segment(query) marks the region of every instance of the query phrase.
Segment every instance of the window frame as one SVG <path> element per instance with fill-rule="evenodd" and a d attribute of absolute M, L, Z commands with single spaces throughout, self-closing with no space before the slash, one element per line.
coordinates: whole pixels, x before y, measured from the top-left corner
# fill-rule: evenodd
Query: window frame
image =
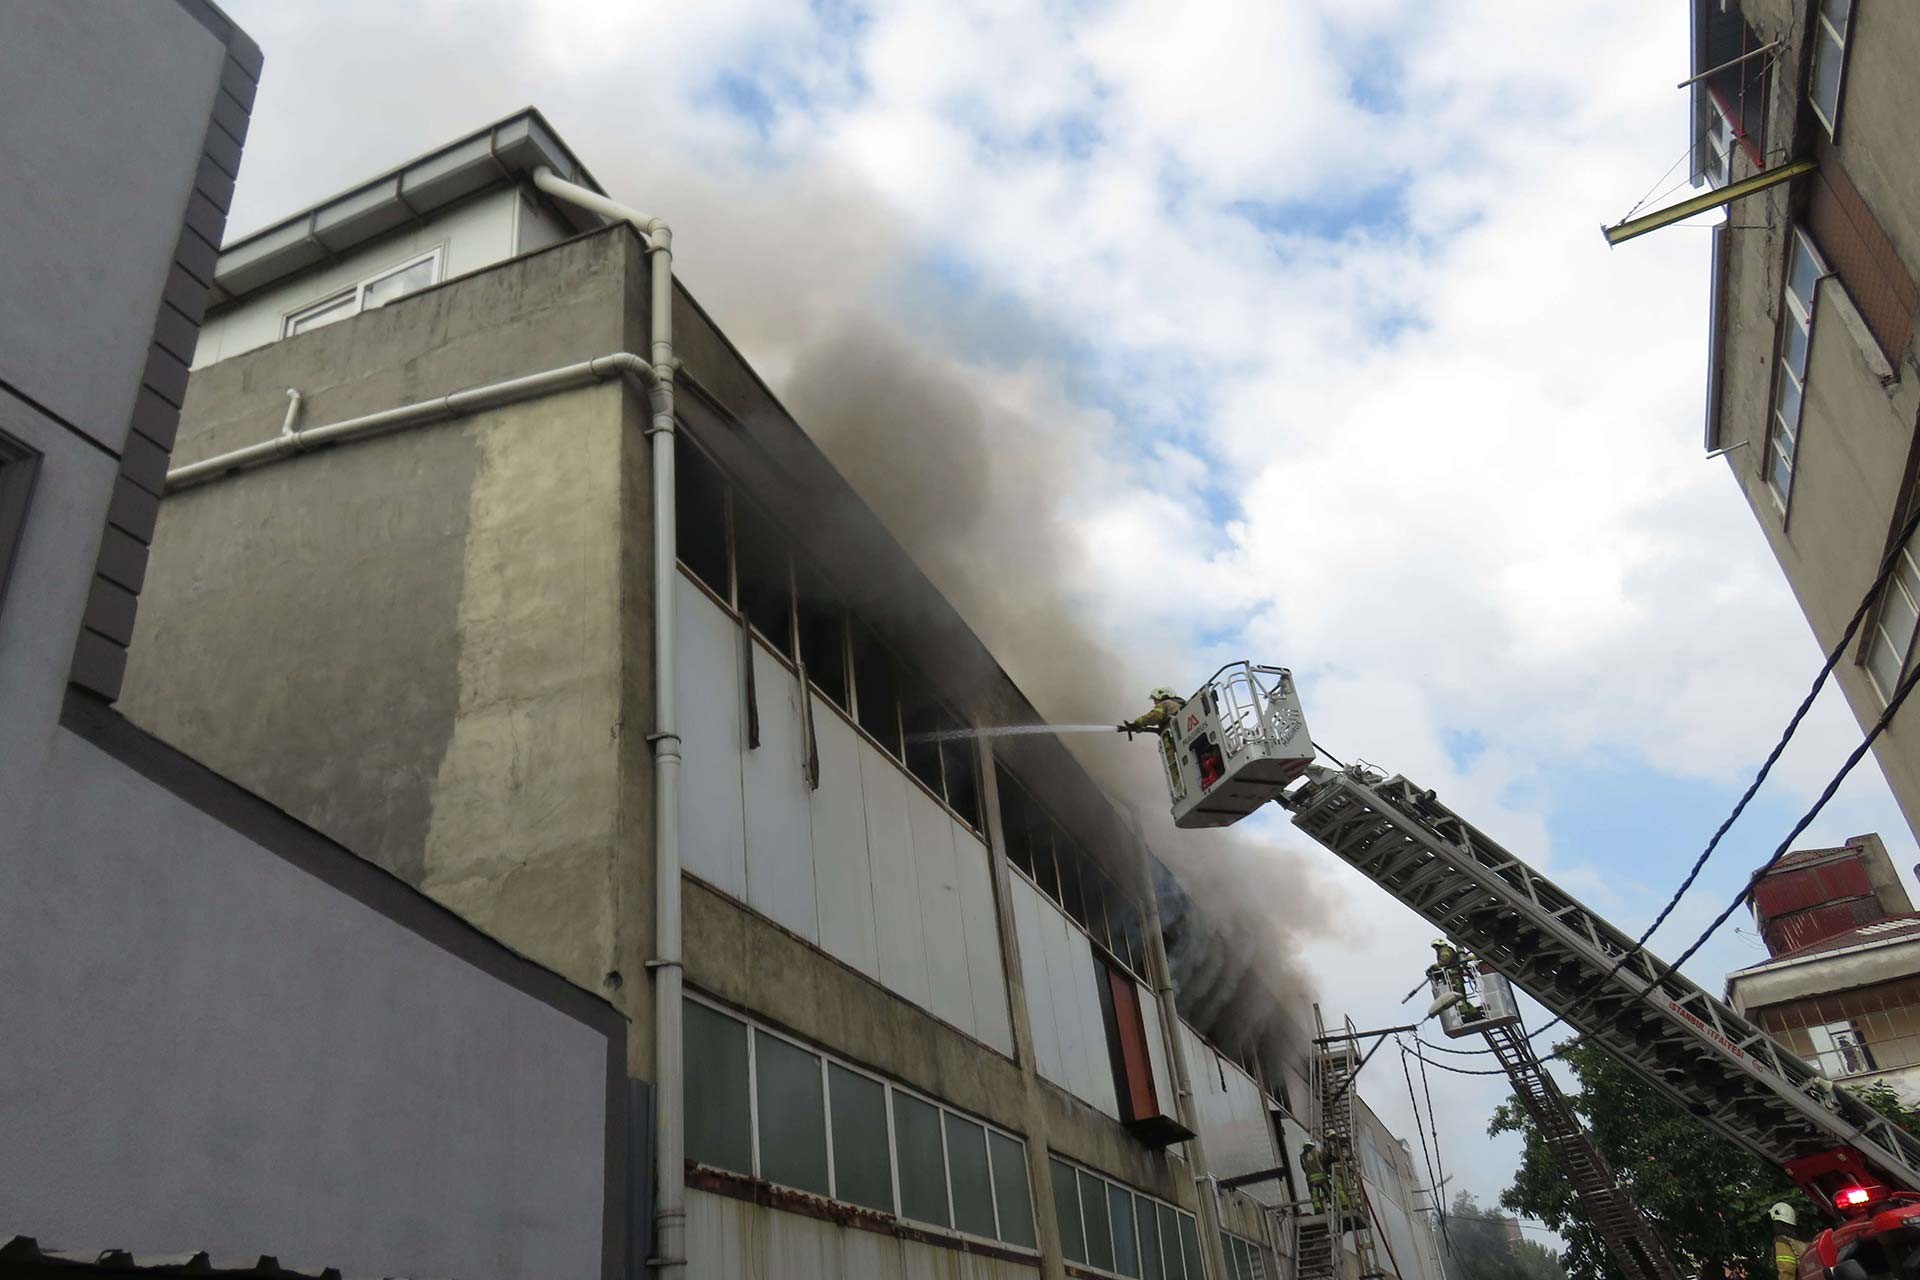
<path fill-rule="evenodd" d="M 818 1062 L 828 1179 L 828 1201 L 862 1212 L 878 1212 L 912 1228 L 1038 1256 L 1037 1209 L 1026 1160 L 1030 1139 L 989 1120 L 944 1103 L 922 1091 L 900 1083 L 693 990 L 685 990 L 682 998 L 746 1028 L 749 1171 L 725 1170 L 719 1172 L 815 1197 L 817 1192 L 770 1181 L 763 1172 L 760 1134 L 758 1038 L 761 1034 L 813 1056 Z M 1020 1178 L 1027 1191 L 1029 1220 L 1036 1224 L 1036 1244 L 1028 1245 L 966 1231 L 954 1226 L 954 1180 L 947 1134 L 948 1115 L 981 1129 L 996 1234 L 1004 1230 L 991 1134 L 997 1133 L 1020 1148 Z M 831 1070 L 834 1065 L 881 1086 L 885 1105 L 891 1208 L 879 1210 L 840 1197 L 838 1158 L 834 1143 Z M 904 1095 L 934 1110 L 940 1137 L 940 1153 L 949 1224 L 945 1225 L 909 1216 L 902 1208 L 895 1095 Z"/>
<path fill-rule="evenodd" d="M 1826 5 L 1819 0 L 1814 0 L 1810 36 L 1813 47 L 1808 62 L 1807 102 L 1831 140 L 1837 141 L 1850 58 L 1852 25 L 1855 17 L 1856 0 L 1842 0 L 1844 7 L 1844 30 L 1835 30 L 1826 13 Z M 1834 77 L 1834 99 L 1831 117 L 1821 103 L 1818 94 L 1819 73 L 1822 53 L 1826 50 L 1829 39 L 1838 50 L 1839 64 Z"/>
<path fill-rule="evenodd" d="M 1154 986 L 1147 975 L 1148 959 L 1144 943 L 1139 957 L 1132 956 L 1131 942 L 1124 952 L 1111 946 L 1112 935 L 1125 932 L 1106 925 L 1107 939 L 1102 939 L 1068 909 L 1065 900 L 1066 859 L 1056 856 L 1060 836 L 1075 853 L 1072 873 L 1076 876 L 1084 914 L 1091 916 L 1086 904 L 1085 872 L 1090 870 L 1099 877 L 1099 900 L 1104 925 L 1113 896 L 1121 896 L 1131 905 L 1145 935 L 1145 906 L 1094 860 L 1024 783 L 1000 762 L 996 761 L 996 791 L 999 798 L 1003 834 L 1007 823 L 1006 797 L 1009 783 L 1020 792 L 1020 811 L 1030 819 L 1035 815 L 1044 820 L 1049 838 L 1044 854 L 1034 842 L 1035 832 L 1029 827 L 1026 851 L 1035 869 L 1030 873 L 1008 856 L 1009 871 L 1025 880 L 1038 894 L 1058 908 L 1069 924 L 1127 973 L 1152 990 Z M 1043 855 L 1051 865 L 1060 892 L 1049 891 L 1040 881 L 1039 864 Z"/>
<path fill-rule="evenodd" d="M 1889 577 L 1878 601 L 1857 663 L 1865 669 L 1869 683 L 1884 704 L 1891 699 L 1894 689 L 1881 687 L 1880 677 L 1874 672 L 1872 658 L 1881 641 L 1900 658 L 1894 678 L 1895 687 L 1911 666 L 1916 637 L 1920 637 L 1920 596 L 1907 589 L 1903 576 L 1911 577 L 1916 584 L 1920 584 L 1920 556 L 1916 556 L 1914 543 L 1920 536 L 1918 532 L 1895 552 L 1905 562 L 1906 576 L 1898 562 Z M 1893 591 L 1899 591 L 1916 617 L 1916 622 L 1908 631 L 1904 644 L 1897 644 L 1885 626 L 1888 602 Z"/>
<path fill-rule="evenodd" d="M 1808 379 L 1814 345 L 1820 286 L 1832 271 L 1803 226 L 1791 226 L 1781 289 L 1782 309 L 1776 332 L 1772 384 L 1769 392 L 1766 446 L 1759 460 L 1761 478 L 1781 515 L 1783 527 L 1788 523 L 1796 477 Z M 1804 305 L 1793 289 L 1794 266 L 1800 250 L 1804 250 L 1815 270 Z M 1805 333 L 1800 370 L 1790 368 L 1788 332 L 1797 317 Z M 1783 379 L 1790 377 L 1796 392 L 1793 423 L 1788 424 L 1780 409 Z M 1775 456 L 1785 463 L 1786 478 L 1784 494 L 1775 484 Z"/>
<path fill-rule="evenodd" d="M 404 261 L 376 272 L 352 284 L 339 287 L 319 298 L 283 314 L 280 338 L 296 337 L 301 332 L 313 332 L 330 324 L 359 315 L 370 309 L 365 303 L 369 288 L 393 276 L 412 269 L 424 262 L 432 262 L 432 279 L 425 285 L 400 297 L 406 297 L 443 282 L 446 245 L 443 243 L 411 256 Z M 349 298 L 354 302 L 353 309 L 335 320 L 297 331 L 296 326 L 304 319 L 338 305 Z M 401 299 L 396 298 L 370 308 L 375 309 Z"/>
<path fill-rule="evenodd" d="M 1066 1257 L 1063 1239 L 1062 1258 L 1074 1267 L 1094 1275 L 1113 1277 L 1117 1280 L 1137 1280 L 1145 1273 L 1138 1224 L 1141 1201 L 1153 1205 L 1157 1236 L 1160 1210 L 1172 1211 L 1176 1225 L 1172 1260 L 1178 1263 L 1178 1275 L 1168 1271 L 1169 1254 L 1164 1244 L 1160 1246 L 1161 1274 L 1171 1280 L 1209 1280 L 1206 1276 L 1187 1276 L 1183 1248 L 1179 1239 L 1179 1225 L 1184 1221 L 1191 1222 L 1197 1243 L 1199 1236 L 1199 1220 L 1196 1213 L 1123 1183 L 1049 1149 L 1047 1153 L 1049 1195 L 1052 1190 L 1052 1165 L 1057 1164 L 1074 1173 L 1075 1206 L 1081 1225 L 1082 1253 L 1091 1253 L 1086 1247 L 1086 1217 L 1082 1187 L 1088 1180 L 1098 1184 L 1106 1198 L 1110 1248 L 1117 1269 L 1102 1268 L 1084 1259 L 1078 1260 Z M 1115 1188 L 1127 1195 L 1134 1241 L 1134 1256 L 1139 1270 L 1133 1275 L 1117 1270 L 1119 1256 L 1114 1244 L 1112 1192 Z M 1204 1255 L 1200 1267 L 1205 1271 Z"/>
<path fill-rule="evenodd" d="M 27 517 L 43 456 L 42 452 L 0 429 L 0 609 L 4 609 L 13 568 L 18 560 L 20 547 L 24 543 Z"/>
<path fill-rule="evenodd" d="M 1823 1073 L 1833 1080 L 1876 1073 L 1880 1070 L 1866 1036 L 1850 1018 L 1819 1024 L 1809 1024 L 1805 1029 L 1809 1042 L 1813 1045 L 1816 1061 Z M 1865 1066 L 1855 1069 L 1848 1059 L 1855 1051 L 1865 1060 Z M 1843 1070 L 1836 1072 L 1827 1070 L 1829 1057 L 1834 1059 Z M 1822 1048 L 1815 1035 L 1825 1036 L 1829 1047 Z M 1851 1043 L 1842 1042 L 1841 1036 L 1850 1037 Z"/>

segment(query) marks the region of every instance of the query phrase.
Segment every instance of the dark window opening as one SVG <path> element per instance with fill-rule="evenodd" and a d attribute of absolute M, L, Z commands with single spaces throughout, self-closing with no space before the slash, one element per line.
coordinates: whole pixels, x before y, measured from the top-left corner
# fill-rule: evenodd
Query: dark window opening
<path fill-rule="evenodd" d="M 1002 820 L 1002 832 L 1008 858 L 1015 867 L 1031 878 L 1035 875 L 1027 802 L 1023 792 L 1004 768 L 995 768 Z"/>
<path fill-rule="evenodd" d="M 736 560 L 741 608 L 751 624 L 782 654 L 792 657 L 792 597 L 785 540 L 765 517 L 748 504 L 736 502 L 734 511 Z"/>
<path fill-rule="evenodd" d="M 1087 920 L 1085 896 L 1082 888 L 1083 860 L 1079 849 L 1060 837 L 1057 832 L 1054 843 L 1061 888 L 1061 904 L 1070 918 L 1085 928 Z"/>
<path fill-rule="evenodd" d="M 818 570 L 804 560 L 797 560 L 795 567 L 799 591 L 797 605 L 800 652 L 809 678 L 823 696 L 844 710 L 849 708 L 845 650 L 845 613 Z"/>
<path fill-rule="evenodd" d="M 1090 866 L 1085 869 L 1083 880 L 1083 890 L 1086 900 L 1087 927 L 1094 942 L 1108 951 L 1112 950 L 1108 933 L 1106 904 L 1110 894 L 1109 886 L 1101 873 Z"/>
<path fill-rule="evenodd" d="M 1030 812 L 1031 844 L 1038 887 L 1050 898 L 1059 901 L 1061 894 L 1054 852 L 1054 834 L 1051 824 L 1036 808 Z"/>
<path fill-rule="evenodd" d="M 895 757 L 901 756 L 898 696 L 892 661 L 884 649 L 865 632 L 856 629 L 853 640 L 854 679 L 859 725 Z"/>
<path fill-rule="evenodd" d="M 948 805 L 974 830 L 984 830 L 981 814 L 975 743 L 971 737 L 949 736 L 941 740 Z M 962 728 L 958 721 L 948 717 L 949 735 Z"/>
<path fill-rule="evenodd" d="M 706 456 L 676 432 L 675 480 L 677 557 L 684 566 L 723 599 L 731 599 L 728 574 L 726 507 L 726 486 L 720 474 Z"/>
<path fill-rule="evenodd" d="M 903 698 L 907 708 L 899 716 L 906 725 L 906 770 L 926 784 L 928 791 L 939 796 L 946 796 L 941 783 L 941 707 L 922 701 L 922 692 L 909 683 Z M 908 675 L 908 682 L 915 678 Z"/>

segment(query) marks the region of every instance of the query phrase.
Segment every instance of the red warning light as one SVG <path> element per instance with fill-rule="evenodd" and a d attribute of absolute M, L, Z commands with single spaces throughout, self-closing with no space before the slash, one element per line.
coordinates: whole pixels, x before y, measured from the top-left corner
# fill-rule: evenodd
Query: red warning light
<path fill-rule="evenodd" d="M 1870 1193 L 1865 1187 L 1854 1186 L 1842 1190 L 1835 1197 L 1835 1203 L 1837 1207 L 1843 1209 L 1855 1207 L 1865 1204 L 1870 1198 Z"/>

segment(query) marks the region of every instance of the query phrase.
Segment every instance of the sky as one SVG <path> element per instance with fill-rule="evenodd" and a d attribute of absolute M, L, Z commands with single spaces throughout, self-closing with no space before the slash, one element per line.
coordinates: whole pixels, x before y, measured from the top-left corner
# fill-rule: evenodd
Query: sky
<path fill-rule="evenodd" d="M 1055 722 L 1108 721 L 1142 710 L 1149 686 L 1194 687 L 1222 662 L 1244 657 L 1293 668 L 1318 742 L 1415 779 L 1631 933 L 1650 921 L 1761 762 L 1822 658 L 1725 464 L 1703 460 L 1708 234 L 1699 220 L 1608 250 L 1599 227 L 1686 178 L 1686 7 L 1670 3 L 1429 3 L 1365 0 L 1228 3 L 627 3 L 622 0 L 341 0 L 324 6 L 225 0 L 267 55 L 230 226 L 242 233 L 526 105 L 537 105 L 611 194 L 671 222 L 679 274 Z M 1390 1026 L 1429 959 L 1430 928 L 1274 815 L 1252 819 L 1236 854 L 1190 837 L 1169 858 L 1235 890 L 1333 1020 Z M 1837 693 L 1819 701 L 1771 780 L 1652 946 L 1673 955 L 1740 888 L 1860 737 Z M 1491 1202 L 1509 1181 L 1518 1147 L 1484 1134 L 1504 1082 L 1441 1075 L 1432 1082 L 1450 1184 Z M 1869 761 L 1799 843 L 1806 847 L 1878 830 L 1906 877 L 1915 843 Z M 1709 990 L 1764 953 L 1741 912 L 1687 970 Z M 1162 808 L 1149 757 L 1098 745 L 1102 780 L 1144 811 Z M 1398 1133 L 1414 1133 L 1396 1054 L 1386 1051 L 1359 1090 Z"/>

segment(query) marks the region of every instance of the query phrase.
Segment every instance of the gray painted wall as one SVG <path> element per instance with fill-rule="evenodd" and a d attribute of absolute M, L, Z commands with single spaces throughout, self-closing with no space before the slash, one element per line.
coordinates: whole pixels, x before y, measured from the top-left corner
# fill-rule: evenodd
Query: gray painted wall
<path fill-rule="evenodd" d="M 0 199 L 8 234 L 0 239 L 0 277 L 18 303 L 0 308 L 0 377 L 117 452 L 124 439 L 154 328 L 154 316 L 172 261 L 226 51 L 224 45 L 176 3 L 0 1 L 0 171 L 13 175 Z"/>
<path fill-rule="evenodd" d="M 50 764 L 62 784 L 30 818 L 25 855 L 0 860 L 0 1106 L 0 1222 L 53 1246 L 248 1255 L 266 1252 L 361 1273 L 493 1277 L 597 1275 L 601 1265 L 609 1038 L 603 1033 L 504 983 L 258 846 L 72 733 L 59 731 Z"/>

